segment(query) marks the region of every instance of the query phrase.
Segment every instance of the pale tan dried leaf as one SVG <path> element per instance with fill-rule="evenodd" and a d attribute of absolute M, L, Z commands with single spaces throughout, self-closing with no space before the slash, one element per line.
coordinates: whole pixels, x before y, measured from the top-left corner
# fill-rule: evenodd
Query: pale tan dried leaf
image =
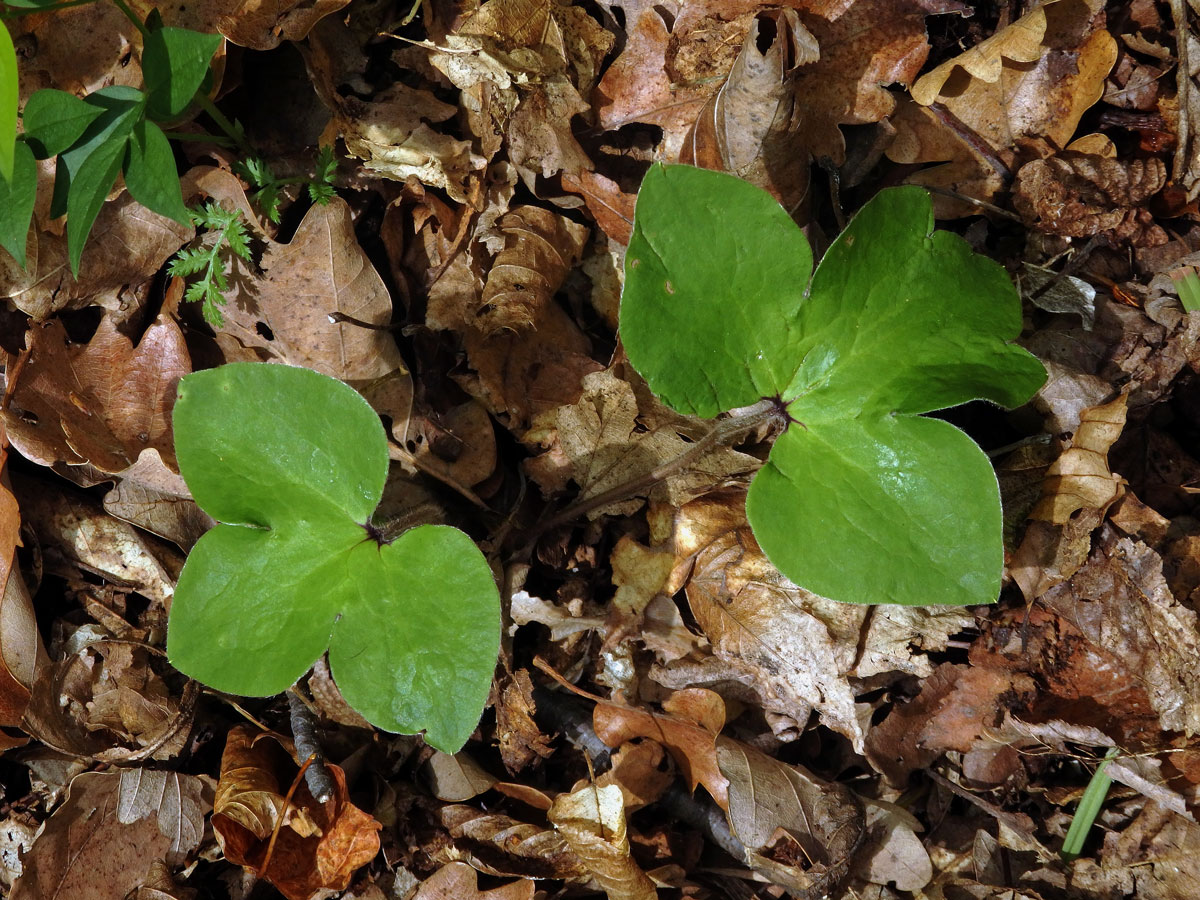
<path fill-rule="evenodd" d="M 901 807 L 881 801 L 868 801 L 866 805 L 866 826 L 870 835 L 856 855 L 855 873 L 871 883 L 883 885 L 893 884 L 900 891 L 917 892 L 927 886 L 933 877 L 933 865 L 928 852 L 915 832 L 922 829 L 917 819 Z"/>
<path fill-rule="evenodd" d="M 574 851 L 586 864 L 592 875 L 612 900 L 654 900 L 658 895 L 653 883 L 632 859 L 627 833 L 622 791 L 615 785 L 600 787 L 588 784 L 573 793 L 559 795 L 546 815 Z"/>
<path fill-rule="evenodd" d="M 17 547 L 21 545 L 20 532 L 21 521 L 19 504 L 9 485 L 4 425 L 0 421 L 0 727 L 19 727 L 30 700 L 36 670 L 48 663 L 38 627 L 31 597 L 19 568 L 14 567 Z M 0 750 L 17 745 L 22 741 L 0 733 Z"/>
<path fill-rule="evenodd" d="M 986 200 L 1005 187 L 1011 173 L 1022 161 L 1049 155 L 1070 143 L 1082 115 L 1102 97 L 1105 79 L 1117 56 L 1116 42 L 1096 16 L 1095 0 L 1060 0 L 1028 14 L 1046 23 L 1036 57 L 1026 62 L 1005 62 L 1005 56 L 989 56 L 981 71 L 1000 61 L 1000 75 L 990 82 L 961 70 L 940 83 L 935 79 L 927 83 L 937 87 L 934 98 L 944 113 L 936 113 L 908 98 L 899 104 L 891 120 L 897 135 L 886 152 L 889 159 L 903 163 L 945 162 L 912 176 L 909 181 Z M 973 205 L 935 195 L 935 214 L 939 217 L 967 216 L 977 211 Z M 949 121 L 961 123 L 962 128 L 951 128 Z"/>
<path fill-rule="evenodd" d="M 67 800 L 51 817 L 24 862 L 24 872 L 14 885 L 11 900 L 40 900 L 60 897 L 75 900 L 121 900 L 151 878 L 156 860 L 175 867 L 196 849 L 203 834 L 205 813 L 211 808 L 211 797 L 202 780 L 194 776 L 146 770 L 127 770 L 119 772 L 81 774 L 72 781 Z"/>
<path fill-rule="evenodd" d="M 962 69 L 970 76 L 987 83 L 995 83 L 1001 78 L 1005 60 L 1014 63 L 1029 63 L 1038 60 L 1043 52 L 1043 39 L 1047 30 L 1046 7 L 1059 0 L 1051 1 L 1034 9 L 986 39 L 920 77 L 911 87 L 911 95 L 920 105 L 927 106 L 936 101 L 946 83 L 955 73 L 955 69 Z"/>
<path fill-rule="evenodd" d="M 65 561 L 101 575 L 111 582 L 134 590 L 166 607 L 173 596 L 176 576 L 182 567 L 183 557 L 175 548 L 106 514 L 100 504 L 76 490 L 68 491 L 64 483 L 26 477 L 13 486 L 25 518 L 45 546 L 53 546 Z"/>
<path fill-rule="evenodd" d="M 552 302 L 554 294 L 562 285 L 570 269 L 577 264 L 588 235 L 588 229 L 552 211 L 532 206 L 521 206 L 513 209 L 499 220 L 497 225 L 505 240 L 504 249 L 497 255 L 487 276 L 477 316 L 477 325 L 486 337 L 504 329 L 518 331 L 532 326 L 538 309 Z"/>
<path fill-rule="evenodd" d="M 168 468 L 157 451 L 151 448 L 142 451 L 135 463 L 124 471 L 116 473 L 116 484 L 104 498 L 104 509 L 111 515 L 175 543 L 187 552 L 205 532 L 215 525 L 215 521 L 195 503 L 182 477 Z"/>
<path fill-rule="evenodd" d="M 462 862 L 453 862 L 444 866 L 422 883 L 412 900 L 533 900 L 535 885 L 532 880 L 525 879 L 483 892 L 478 888 L 477 875 L 474 869 Z"/>
<path fill-rule="evenodd" d="M 431 792 L 441 801 L 459 802 L 470 799 L 488 790 L 496 783 L 497 779 L 485 771 L 471 756 L 464 752 L 450 754 L 435 750 L 425 764 L 425 776 L 429 783 Z"/>
<path fill-rule="evenodd" d="M 746 847 L 749 864 L 783 887 L 816 895 L 833 890 L 847 874 L 855 850 L 863 840 L 865 824 L 863 807 L 853 793 L 840 784 L 826 782 L 798 766 L 790 766 L 737 741 L 721 736 L 717 742 L 717 754 L 722 773 L 729 779 L 729 818 L 731 829 Z M 811 863 L 806 870 L 770 858 L 772 848 L 787 852 L 786 858 L 797 858 L 796 847 L 777 846 L 780 841 L 799 844 L 799 858 Z"/>
<path fill-rule="evenodd" d="M 651 550 L 623 535 L 611 553 L 612 579 L 617 589 L 610 605 L 612 611 L 609 629 L 605 642 L 605 646 L 612 646 L 639 631 L 643 615 L 649 603 L 663 588 L 674 566 L 674 557 L 668 552 Z"/>
<path fill-rule="evenodd" d="M 1125 480 L 1110 471 L 1107 458 L 1109 450 L 1120 436 L 1125 424 L 1127 395 L 1122 394 L 1109 403 L 1083 410 L 1080 417 L 1080 424 L 1073 437 L 1070 445 L 1048 469 L 1043 484 L 1043 497 L 1030 513 L 1030 518 L 1048 521 L 1061 525 L 1067 523 L 1075 512 L 1084 508 L 1105 510 L 1122 496 Z"/>

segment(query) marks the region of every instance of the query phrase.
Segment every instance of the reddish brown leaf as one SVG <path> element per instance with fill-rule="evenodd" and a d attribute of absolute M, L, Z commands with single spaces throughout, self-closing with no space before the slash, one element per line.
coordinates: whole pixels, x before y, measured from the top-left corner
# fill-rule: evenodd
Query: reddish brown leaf
<path fill-rule="evenodd" d="M 223 755 L 212 824 L 227 859 L 252 869 L 275 885 L 289 900 L 306 900 L 319 889 L 345 890 L 353 873 L 378 854 L 380 822 L 349 802 L 345 776 L 340 766 L 328 765 L 336 789 L 333 797 L 324 804 L 316 803 L 302 780 L 288 804 L 284 798 L 299 773 L 297 764 L 275 738 L 244 725 L 231 729 Z M 272 849 L 271 837 L 278 832 Z"/>

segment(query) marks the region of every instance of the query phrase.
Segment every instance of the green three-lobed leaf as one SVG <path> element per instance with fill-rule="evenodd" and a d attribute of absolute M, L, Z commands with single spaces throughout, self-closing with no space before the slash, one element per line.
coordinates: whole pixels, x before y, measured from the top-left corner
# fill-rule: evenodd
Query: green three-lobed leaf
<path fill-rule="evenodd" d="M 655 166 L 648 173 L 638 198 L 621 311 L 621 336 L 631 362 L 665 401 L 683 412 L 709 416 L 767 398 L 782 400 L 793 422 L 778 440 L 750 488 L 746 509 L 756 537 L 772 562 L 799 585 L 836 600 L 913 605 L 991 603 L 998 594 L 1002 567 L 1001 512 L 997 481 L 986 455 L 955 426 L 919 415 L 980 398 L 1009 407 L 1025 402 L 1046 378 L 1040 362 L 1012 342 L 1021 329 L 1020 300 L 1000 265 L 972 252 L 959 237 L 935 230 L 926 192 L 914 186 L 885 190 L 864 206 L 811 275 L 811 251 L 801 232 L 768 194 L 731 176 L 683 166 Z"/>
<path fill-rule="evenodd" d="M 181 381 L 173 419 L 179 468 L 199 505 L 221 523 L 204 535 L 190 553 L 178 583 L 169 618 L 168 656 L 179 670 L 223 692 L 256 696 L 276 694 L 296 682 L 328 647 L 331 670 L 347 701 L 373 724 L 390 731 L 413 733 L 424 730 L 429 744 L 453 753 L 474 730 L 488 695 L 499 644 L 499 599 L 490 569 L 474 543 L 463 532 L 444 526 L 420 526 L 388 544 L 378 543 L 365 528 L 381 496 L 388 465 L 386 438 L 378 417 L 352 387 L 307 369 L 241 362 L 189 375 Z"/>

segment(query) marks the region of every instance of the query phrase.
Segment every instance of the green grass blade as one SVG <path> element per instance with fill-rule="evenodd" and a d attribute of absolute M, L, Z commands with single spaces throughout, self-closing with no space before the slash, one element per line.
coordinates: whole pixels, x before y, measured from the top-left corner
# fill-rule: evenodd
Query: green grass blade
<path fill-rule="evenodd" d="M 1118 748 L 1112 746 L 1099 764 L 1081 799 L 1065 839 L 1060 855 L 1065 861 L 1069 862 L 1079 857 L 1086 838 L 1106 798 L 1112 779 L 1106 773 L 1108 762 L 1118 754 Z"/>
<path fill-rule="evenodd" d="M 1174 270 L 1169 273 L 1185 310 L 1189 312 L 1200 310 L 1200 277 L 1195 266 L 1186 266 Z"/>

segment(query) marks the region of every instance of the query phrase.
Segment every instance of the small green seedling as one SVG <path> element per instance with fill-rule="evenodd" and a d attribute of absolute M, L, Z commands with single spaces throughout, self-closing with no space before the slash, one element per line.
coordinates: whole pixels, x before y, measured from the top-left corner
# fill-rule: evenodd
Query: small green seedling
<path fill-rule="evenodd" d="M 448 753 L 460 749 L 476 726 L 487 698 L 499 647 L 499 596 L 487 562 L 468 535 L 447 526 L 418 526 L 388 544 L 370 518 L 381 497 L 388 466 L 387 440 L 378 416 L 354 389 L 337 380 L 306 369 L 259 363 L 235 363 L 189 375 L 180 382 L 173 423 L 179 468 L 199 506 L 221 522 L 202 537 L 187 557 L 170 610 L 167 649 L 170 662 L 182 672 L 220 691 L 264 697 L 286 690 L 328 649 L 330 669 L 346 700 L 371 723 L 390 732 L 424 733 L 429 744 Z"/>
<path fill-rule="evenodd" d="M 209 74 L 209 62 L 222 40 L 219 35 L 163 26 L 155 15 L 147 24 L 137 23 L 143 34 L 142 66 L 146 90 L 119 85 L 102 88 L 83 98 L 52 88 L 36 91 L 30 96 L 23 113 L 24 132 L 15 142 L 11 177 L 0 178 L 0 244 L 24 267 L 27 238 L 37 187 L 36 159 L 58 158 L 50 213 L 54 218 L 65 214 L 69 264 L 76 277 L 85 242 L 110 190 L 121 173 L 131 197 L 150 210 L 185 224 L 190 220 L 183 202 L 174 156 L 166 135 L 158 123 L 174 119 L 186 110 Z M 15 66 L 10 80 L 7 63 L 0 61 L 0 119 L 7 130 L 7 92 L 16 90 Z M 0 150 L 0 174 L 5 166 L 4 151 Z M 0 47 L 0 59 L 8 56 Z"/>
<path fill-rule="evenodd" d="M 278 178 L 266 161 L 259 157 L 251 157 L 235 162 L 234 171 L 247 180 L 251 187 L 253 199 L 271 222 L 279 223 L 281 219 L 280 206 L 280 192 L 285 185 L 300 184 L 305 186 L 312 202 L 321 205 L 327 204 L 334 194 L 333 178 L 336 172 L 336 158 L 331 147 L 323 145 L 318 154 L 312 178 L 304 177 Z"/>
<path fill-rule="evenodd" d="M 958 428 L 923 414 L 980 398 L 1011 408 L 1026 401 L 1046 379 L 1043 366 L 1012 341 L 1021 331 L 1020 299 L 1001 266 L 973 252 L 960 237 L 935 230 L 928 194 L 916 186 L 884 190 L 867 203 L 831 247 L 813 274 L 810 244 L 778 203 L 760 189 L 729 175 L 683 166 L 655 165 L 642 183 L 626 263 L 619 332 L 630 360 L 660 398 L 680 412 L 706 417 L 768 400 L 786 425 L 748 491 L 747 512 L 754 534 L 769 559 L 791 580 L 823 596 L 842 601 L 915 605 L 993 603 L 999 591 L 1003 560 L 1001 506 L 996 476 L 985 453 Z"/>
<path fill-rule="evenodd" d="M 220 307 L 226 304 L 225 292 L 229 289 L 224 270 L 223 249 L 247 262 L 252 261 L 246 224 L 238 210 L 230 210 L 214 201 L 188 210 L 192 223 L 213 233 L 212 238 L 202 245 L 181 250 L 169 264 L 168 272 L 171 276 L 187 278 L 199 275 L 187 289 L 184 295 L 185 302 L 202 302 L 202 317 L 214 327 L 221 327 L 224 322 Z"/>
<path fill-rule="evenodd" d="M 1186 312 L 1192 312 L 1200 310 L 1200 277 L 1195 266 L 1184 266 L 1171 271 L 1169 275 L 1176 289 L 1181 302 Z"/>
<path fill-rule="evenodd" d="M 1068 830 L 1060 855 L 1065 861 L 1069 862 L 1079 857 L 1088 834 L 1101 810 L 1112 780 L 1106 773 L 1108 762 L 1118 754 L 1117 747 L 1110 747 L 1105 757 L 1099 764 L 1082 796 Z"/>

